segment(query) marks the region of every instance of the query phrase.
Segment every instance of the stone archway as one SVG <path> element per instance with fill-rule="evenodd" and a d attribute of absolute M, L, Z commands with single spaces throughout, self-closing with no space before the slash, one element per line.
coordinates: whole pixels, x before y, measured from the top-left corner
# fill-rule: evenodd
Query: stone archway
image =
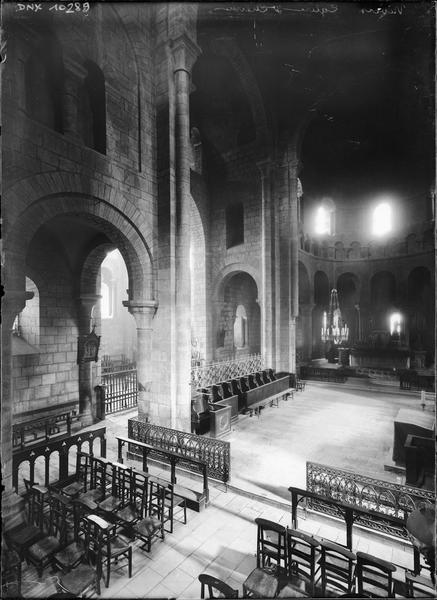
<path fill-rule="evenodd" d="M 233 359 L 259 353 L 261 348 L 261 316 L 258 298 L 258 286 L 254 278 L 246 272 L 241 270 L 227 272 L 215 290 L 214 298 L 215 310 L 215 336 L 212 341 L 214 356 L 218 359 Z M 237 322 L 244 319 L 244 325 Z M 240 341 L 244 340 L 244 346 Z"/>

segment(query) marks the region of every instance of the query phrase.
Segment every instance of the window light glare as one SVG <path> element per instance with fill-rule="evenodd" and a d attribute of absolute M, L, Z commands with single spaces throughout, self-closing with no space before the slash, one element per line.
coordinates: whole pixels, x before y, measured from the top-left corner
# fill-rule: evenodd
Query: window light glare
<path fill-rule="evenodd" d="M 315 225 L 315 230 L 316 234 L 330 234 L 330 215 L 328 210 L 324 206 L 320 206 L 317 210 L 316 214 Z"/>
<path fill-rule="evenodd" d="M 401 332 L 401 321 L 402 319 L 401 314 L 396 312 L 396 313 L 391 314 L 390 319 L 390 334 L 392 335 L 395 333 L 400 334 Z"/>
<path fill-rule="evenodd" d="M 392 228 L 392 210 L 390 205 L 386 202 L 382 202 L 376 206 L 373 212 L 373 234 L 378 236 L 383 235 L 390 232 Z"/>

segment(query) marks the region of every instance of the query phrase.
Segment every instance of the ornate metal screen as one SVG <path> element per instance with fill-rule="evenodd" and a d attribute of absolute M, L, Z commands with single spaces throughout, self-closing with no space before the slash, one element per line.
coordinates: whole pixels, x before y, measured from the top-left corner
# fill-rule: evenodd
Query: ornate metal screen
<path fill-rule="evenodd" d="M 435 496 L 434 492 L 369 477 L 346 470 L 339 469 L 317 463 L 307 462 L 306 490 L 308 490 L 345 503 L 390 516 L 402 518 L 423 502 L 435 503 Z M 360 515 L 355 522 L 360 525 L 392 535 L 406 537 L 405 531 L 394 527 L 389 523 L 380 520 L 376 521 L 369 515 Z M 307 503 L 308 508 L 334 516 L 338 516 L 337 512 L 331 507 L 310 498 Z"/>
<path fill-rule="evenodd" d="M 225 381 L 251 373 L 262 370 L 264 368 L 261 354 L 253 354 L 238 360 L 229 360 L 212 363 L 206 365 L 193 367 L 191 373 L 191 383 L 194 389 L 207 386 L 218 382 Z"/>
<path fill-rule="evenodd" d="M 205 462 L 208 469 L 208 476 L 226 483 L 230 477 L 230 443 L 225 441 L 201 436 L 151 424 L 141 417 L 128 419 L 128 438 L 135 439 L 159 448 L 170 451 Z M 188 462 L 179 461 L 178 465 L 192 471 L 196 469 Z"/>

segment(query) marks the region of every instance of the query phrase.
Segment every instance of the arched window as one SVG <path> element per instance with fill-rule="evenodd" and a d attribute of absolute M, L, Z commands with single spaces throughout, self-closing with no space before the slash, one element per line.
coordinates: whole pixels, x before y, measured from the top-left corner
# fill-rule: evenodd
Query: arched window
<path fill-rule="evenodd" d="M 234 344 L 236 348 L 244 348 L 247 344 L 247 317 L 245 307 L 242 305 L 238 305 L 236 312 L 236 315 L 234 323 Z"/>
<path fill-rule="evenodd" d="M 323 202 L 316 210 L 315 217 L 314 230 L 317 235 L 332 235 L 334 232 L 334 206 L 331 200 L 328 202 Z"/>
<path fill-rule="evenodd" d="M 114 284 L 112 271 L 106 266 L 102 266 L 101 273 L 101 289 L 100 287 L 101 302 L 100 306 L 102 319 L 110 319 L 114 317 Z"/>
<path fill-rule="evenodd" d="M 229 204 L 226 209 L 226 246 L 229 248 L 244 243 L 244 207 L 242 202 L 236 202 L 235 203 Z"/>
<path fill-rule="evenodd" d="M 389 233 L 392 229 L 392 207 L 386 202 L 382 202 L 375 207 L 373 211 L 372 226 L 372 234 L 379 236 Z"/>
<path fill-rule="evenodd" d="M 401 326 L 402 318 L 400 313 L 396 312 L 390 315 L 390 333 L 391 335 L 395 334 L 400 335 L 401 333 Z"/>
<path fill-rule="evenodd" d="M 81 106 L 82 138 L 85 145 L 103 154 L 106 154 L 106 106 L 105 83 L 104 76 L 100 68 L 94 62 L 88 61 L 85 64 L 87 72 L 82 88 L 81 95 Z"/>

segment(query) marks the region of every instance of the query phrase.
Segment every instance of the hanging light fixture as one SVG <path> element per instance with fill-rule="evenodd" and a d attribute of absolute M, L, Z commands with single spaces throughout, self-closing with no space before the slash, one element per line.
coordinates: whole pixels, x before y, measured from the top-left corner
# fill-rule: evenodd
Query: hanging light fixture
<path fill-rule="evenodd" d="M 323 314 L 323 324 L 321 330 L 321 338 L 323 342 L 331 341 L 336 345 L 342 344 L 348 340 L 349 334 L 349 330 L 347 325 L 341 315 L 338 298 L 338 294 L 336 289 L 331 290 L 329 309 L 328 315 L 325 310 Z"/>

